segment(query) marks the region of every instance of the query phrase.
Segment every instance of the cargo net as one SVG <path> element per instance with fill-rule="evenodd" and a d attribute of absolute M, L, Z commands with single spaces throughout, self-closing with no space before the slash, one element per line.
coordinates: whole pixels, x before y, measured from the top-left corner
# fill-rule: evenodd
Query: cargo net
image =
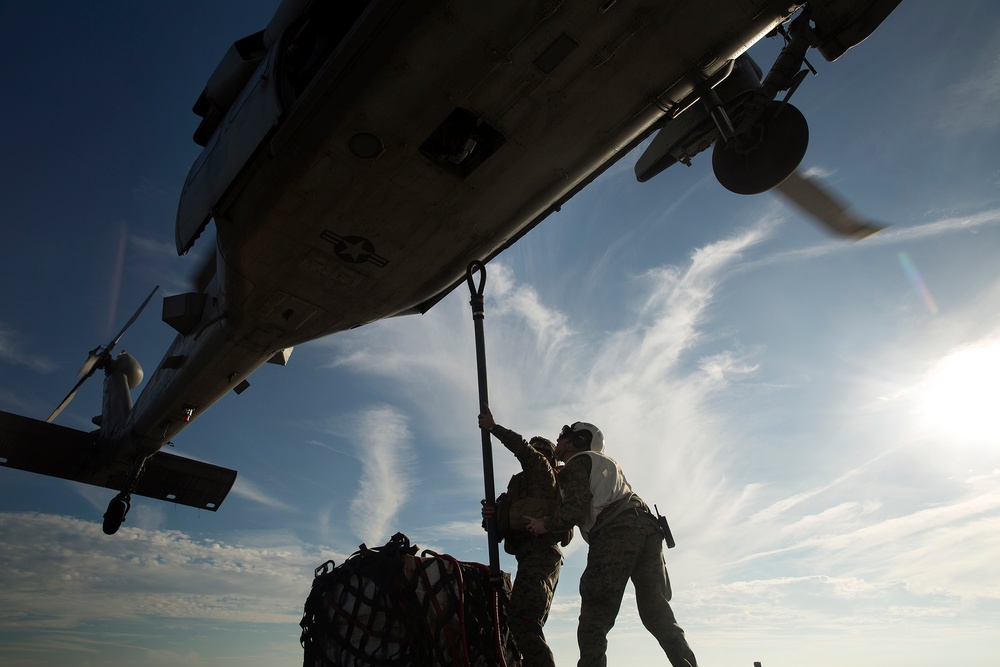
<path fill-rule="evenodd" d="M 317 568 L 301 624 L 305 667 L 377 667 L 414 666 L 519 667 L 522 661 L 506 626 L 506 608 L 511 587 L 509 574 L 503 573 L 498 586 L 492 585 L 486 565 L 456 561 L 453 557 L 424 550 L 419 557 L 406 536 L 398 532 L 386 545 L 374 549 L 363 546 L 338 567 L 332 560 Z"/>

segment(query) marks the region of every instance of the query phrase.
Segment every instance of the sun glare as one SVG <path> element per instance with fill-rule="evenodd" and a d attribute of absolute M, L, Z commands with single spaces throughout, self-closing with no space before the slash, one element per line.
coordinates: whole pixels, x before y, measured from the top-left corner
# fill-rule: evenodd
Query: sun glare
<path fill-rule="evenodd" d="M 943 357 L 932 369 L 926 378 L 921 400 L 919 417 L 926 427 L 939 434 L 958 441 L 993 445 L 1000 444 L 1000 341 L 987 344 L 960 348 Z"/>

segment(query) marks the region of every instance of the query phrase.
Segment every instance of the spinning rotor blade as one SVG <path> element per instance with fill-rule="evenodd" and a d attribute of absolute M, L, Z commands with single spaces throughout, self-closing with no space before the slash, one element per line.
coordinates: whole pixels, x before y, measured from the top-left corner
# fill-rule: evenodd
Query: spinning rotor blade
<path fill-rule="evenodd" d="M 102 347 L 98 346 L 88 354 L 88 358 L 81 367 L 76 376 L 78 380 L 87 377 L 93 373 L 94 368 L 101 357 Z"/>
<path fill-rule="evenodd" d="M 846 206 L 838 201 L 815 179 L 808 177 L 797 170 L 776 186 L 776 190 L 807 214 L 836 234 L 856 240 L 862 239 L 884 229 L 884 226 L 866 222 L 853 215 Z"/>
<path fill-rule="evenodd" d="M 93 374 L 96 369 L 96 365 L 92 365 L 88 373 L 80 378 L 76 384 L 63 400 L 45 421 L 51 423 L 73 399 L 78 390 L 89 377 Z"/>
<path fill-rule="evenodd" d="M 87 358 L 77 375 L 77 381 L 75 385 L 53 412 L 49 416 L 45 421 L 52 422 L 74 398 L 76 393 L 86 380 L 90 378 L 102 364 L 102 360 L 106 358 L 110 359 L 110 353 L 118 343 L 125 332 L 136 320 L 158 289 L 158 284 L 153 289 L 133 315 L 110 343 L 105 347 L 99 346 L 90 351 Z"/>
<path fill-rule="evenodd" d="M 150 300 L 158 289 L 159 285 L 156 285 L 137 310 L 107 347 L 106 350 L 109 352 L 115 347 L 127 329 L 134 323 Z"/>

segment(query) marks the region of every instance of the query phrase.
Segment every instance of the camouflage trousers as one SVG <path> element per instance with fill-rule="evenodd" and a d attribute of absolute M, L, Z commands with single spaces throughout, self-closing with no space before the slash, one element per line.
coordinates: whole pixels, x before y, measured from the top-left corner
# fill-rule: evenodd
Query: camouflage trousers
<path fill-rule="evenodd" d="M 562 556 L 557 546 L 547 543 L 544 539 L 530 538 L 528 542 L 517 550 L 518 566 L 507 611 L 508 626 L 522 656 L 524 667 L 554 667 L 553 655 L 544 638 L 543 627 L 548 616 L 561 567 Z"/>
<path fill-rule="evenodd" d="M 662 535 L 651 517 L 629 509 L 595 533 L 591 533 L 587 565 L 580 581 L 581 609 L 578 630 L 578 640 L 581 656 L 577 667 L 606 667 L 607 636 L 616 620 L 627 583 L 630 578 L 634 585 L 639 616 L 645 628 L 655 637 L 674 667 L 697 667 L 696 659 L 676 621 L 670 605 L 671 589 L 662 551 Z"/>

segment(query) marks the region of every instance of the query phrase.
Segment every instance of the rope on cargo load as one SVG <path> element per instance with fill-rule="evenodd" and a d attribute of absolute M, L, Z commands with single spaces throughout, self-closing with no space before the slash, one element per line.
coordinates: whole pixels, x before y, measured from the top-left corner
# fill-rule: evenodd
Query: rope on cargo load
<path fill-rule="evenodd" d="M 461 565 L 456 559 L 449 555 L 442 555 L 427 549 L 420 554 L 425 557 L 430 556 L 436 558 L 445 559 L 453 565 L 458 584 L 457 607 L 460 624 L 461 643 L 465 665 L 470 666 L 470 662 L 468 652 L 468 641 L 465 629 L 465 588 Z"/>
<path fill-rule="evenodd" d="M 491 576 L 491 568 L 480 563 L 468 562 L 461 562 L 449 555 L 439 554 L 427 548 L 420 554 L 425 556 L 429 554 L 434 557 L 448 560 L 453 563 L 459 584 L 459 610 L 462 632 L 462 642 L 466 652 L 466 660 L 468 664 L 468 643 L 465 628 L 465 590 L 464 579 L 462 575 L 462 566 L 478 568 L 487 576 Z M 501 638 L 499 608 L 499 593 L 496 585 L 490 585 L 490 597 L 492 604 L 492 613 L 488 613 L 488 617 L 492 619 L 492 632 L 499 662 L 499 667 L 507 667 Z M 495 583 L 492 578 L 490 583 Z"/>
<path fill-rule="evenodd" d="M 441 665 L 466 667 L 483 662 L 506 667 L 503 638 L 507 636 L 501 627 L 499 592 L 492 582 L 490 569 L 481 564 L 461 562 L 452 557 L 426 550 L 418 558 L 405 535 L 398 533 L 383 547 L 369 549 L 364 545 L 338 568 L 332 560 L 317 568 L 312 590 L 306 602 L 301 641 L 306 654 L 305 664 L 314 667 L 350 664 L 359 667 L 401 667 L 405 665 Z M 496 655 L 489 655 L 491 643 Z"/>

